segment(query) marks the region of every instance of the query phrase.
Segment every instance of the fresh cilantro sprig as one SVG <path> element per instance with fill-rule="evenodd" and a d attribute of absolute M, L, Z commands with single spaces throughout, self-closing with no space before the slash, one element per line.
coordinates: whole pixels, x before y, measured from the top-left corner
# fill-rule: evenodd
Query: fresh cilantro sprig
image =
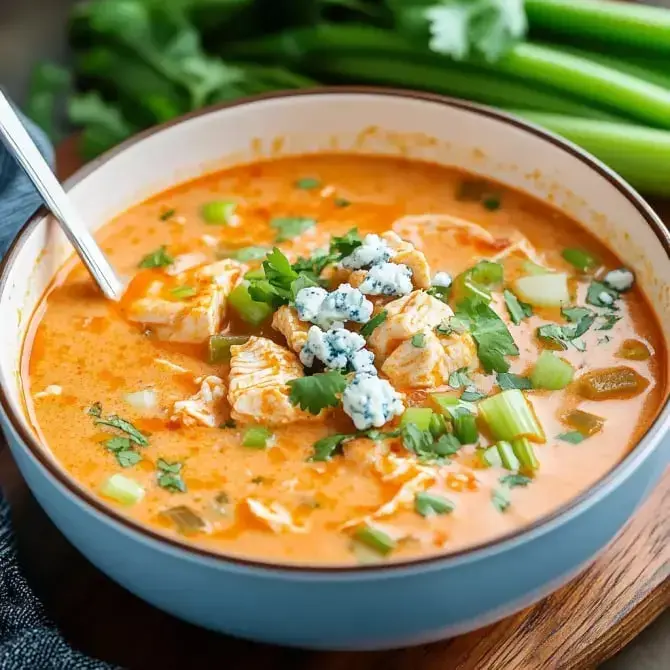
<path fill-rule="evenodd" d="M 517 297 L 512 291 L 505 289 L 503 292 L 503 296 L 507 309 L 509 315 L 512 321 L 515 325 L 519 325 L 521 321 L 533 315 L 533 311 L 531 305 L 520 300 Z"/>
<path fill-rule="evenodd" d="M 159 486 L 173 492 L 186 492 L 187 488 L 181 473 L 184 464 L 179 462 L 169 463 L 165 459 L 159 458 L 156 464 L 158 469 L 157 476 L 157 482 Z"/>
<path fill-rule="evenodd" d="M 292 380 L 287 383 L 290 388 L 289 402 L 315 415 L 326 408 L 337 406 L 340 402 L 340 394 L 344 391 L 347 381 L 345 376 L 339 371 L 328 371 L 330 372 L 318 373 L 313 375 Z"/>
<path fill-rule="evenodd" d="M 174 261 L 173 257 L 167 252 L 167 248 L 164 245 L 144 256 L 138 265 L 139 268 L 145 269 L 166 267 L 171 265 Z"/>
<path fill-rule="evenodd" d="M 117 429 L 126 434 L 129 441 L 139 446 L 147 446 L 149 442 L 148 438 L 143 434 L 130 422 L 116 415 L 103 416 L 101 403 L 95 402 L 89 409 L 87 413 L 94 418 L 94 425 L 101 425 Z"/>

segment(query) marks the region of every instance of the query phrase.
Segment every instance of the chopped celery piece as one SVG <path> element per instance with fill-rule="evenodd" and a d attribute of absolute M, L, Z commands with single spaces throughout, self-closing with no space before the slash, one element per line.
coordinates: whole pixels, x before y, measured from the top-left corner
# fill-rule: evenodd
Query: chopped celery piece
<path fill-rule="evenodd" d="M 581 396 L 591 400 L 625 399 L 633 397 L 643 392 L 649 386 L 649 381 L 643 377 L 632 368 L 625 366 L 620 366 L 594 370 L 581 376 L 578 381 L 578 391 Z"/>
<path fill-rule="evenodd" d="M 617 357 L 628 360 L 642 361 L 650 359 L 651 354 L 647 346 L 641 341 L 634 339 L 625 339 L 616 354 Z"/>
<path fill-rule="evenodd" d="M 480 463 L 484 467 L 502 467 L 502 461 L 496 444 L 487 448 L 477 450 L 476 454 Z"/>
<path fill-rule="evenodd" d="M 261 426 L 255 426 L 247 429 L 244 434 L 242 442 L 242 446 L 259 449 L 265 449 L 269 440 L 273 434 L 269 429 Z"/>
<path fill-rule="evenodd" d="M 543 351 L 540 355 L 530 376 L 533 387 L 537 389 L 559 390 L 564 388 L 573 381 L 574 373 L 574 369 L 568 362 L 558 357 L 553 353 L 549 351 Z"/>
<path fill-rule="evenodd" d="M 532 445 L 527 438 L 519 438 L 512 441 L 511 445 L 514 453 L 520 464 L 519 469 L 527 474 L 531 474 L 538 470 L 540 465 L 535 453 Z"/>
<path fill-rule="evenodd" d="M 569 412 L 563 417 L 563 421 L 569 426 L 579 432 L 585 437 L 589 437 L 601 431 L 605 423 L 605 419 L 596 415 L 577 409 Z"/>
<path fill-rule="evenodd" d="M 260 268 L 256 268 L 248 271 L 244 276 L 245 279 L 250 280 L 261 280 L 265 278 L 265 274 L 264 270 L 261 266 Z"/>
<path fill-rule="evenodd" d="M 430 419 L 429 425 L 429 429 L 434 438 L 436 439 L 445 434 L 448 430 L 447 423 L 444 417 L 440 414 L 433 413 Z"/>
<path fill-rule="evenodd" d="M 231 223 L 233 219 L 237 205 L 236 201 L 226 200 L 216 200 L 204 204 L 201 208 L 201 215 L 205 222 L 210 225 L 227 225 Z"/>
<path fill-rule="evenodd" d="M 209 344 L 209 362 L 212 364 L 222 363 L 228 361 L 231 355 L 231 346 L 236 345 L 242 345 L 248 341 L 249 336 L 241 336 L 218 334 L 210 337 Z"/>
<path fill-rule="evenodd" d="M 430 394 L 431 399 L 435 404 L 441 413 L 452 417 L 462 410 L 466 410 L 472 412 L 476 411 L 476 405 L 470 402 L 464 401 L 450 393 L 443 393 L 439 392 Z"/>
<path fill-rule="evenodd" d="M 248 290 L 248 284 L 244 282 L 238 285 L 228 296 L 228 305 L 245 321 L 253 325 L 259 325 L 269 317 L 272 313 L 272 307 L 266 303 L 254 301 L 251 297 Z"/>
<path fill-rule="evenodd" d="M 478 405 L 480 414 L 486 422 L 496 440 L 511 441 L 520 437 L 526 437 L 535 442 L 545 442 L 545 435 L 536 417 L 532 406 L 522 392 L 517 389 L 510 389 L 481 400 Z"/>
<path fill-rule="evenodd" d="M 520 299 L 534 306 L 545 307 L 557 307 L 570 302 L 570 296 L 568 286 L 568 275 L 563 273 L 549 273 L 540 275 L 520 277 L 513 282 L 513 290 Z"/>
<path fill-rule="evenodd" d="M 447 514 L 453 511 L 455 507 L 454 503 L 448 499 L 441 496 L 424 492 L 418 492 L 415 497 L 415 511 L 422 516 L 425 517 L 436 515 Z"/>
<path fill-rule="evenodd" d="M 578 248 L 567 248 L 562 251 L 562 257 L 581 272 L 585 273 L 596 268 L 598 264 L 597 260 L 594 256 L 583 250 Z"/>
<path fill-rule="evenodd" d="M 388 555 L 396 546 L 396 541 L 386 533 L 369 525 L 361 526 L 355 533 L 354 537 L 356 540 L 383 555 Z"/>
<path fill-rule="evenodd" d="M 114 474 L 107 479 L 103 484 L 101 488 L 101 493 L 106 496 L 124 505 L 131 505 L 140 501 L 143 497 L 145 492 L 143 487 L 138 484 L 135 480 L 120 474 Z"/>
<path fill-rule="evenodd" d="M 507 441 L 499 441 L 496 446 L 503 467 L 511 471 L 518 471 L 520 467 L 520 463 L 515 453 L 511 443 Z"/>
<path fill-rule="evenodd" d="M 187 535 L 196 533 L 204 529 L 206 525 L 202 518 L 195 513 L 192 509 L 185 505 L 181 505 L 162 511 L 159 515 L 174 523 L 180 533 Z"/>
<path fill-rule="evenodd" d="M 550 274 L 554 272 L 550 269 L 545 267 L 537 264 L 529 260 L 525 260 L 522 265 L 524 273 L 527 275 L 535 276 L 539 275 Z"/>
<path fill-rule="evenodd" d="M 478 440 L 479 434 L 476 423 L 476 417 L 471 413 L 463 409 L 455 413 L 453 420 L 454 433 L 458 439 L 462 444 L 475 444 Z"/>
<path fill-rule="evenodd" d="M 412 407 L 407 409 L 406 409 L 401 418 L 400 426 L 404 426 L 408 424 L 415 424 L 421 431 L 429 430 L 431 418 L 433 414 L 433 410 L 429 408 L 417 407 Z"/>

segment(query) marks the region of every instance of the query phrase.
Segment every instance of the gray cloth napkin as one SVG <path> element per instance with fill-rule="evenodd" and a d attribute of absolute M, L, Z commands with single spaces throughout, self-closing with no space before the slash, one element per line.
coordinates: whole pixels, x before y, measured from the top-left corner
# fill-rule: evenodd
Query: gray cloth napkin
<path fill-rule="evenodd" d="M 30 587 L 22 573 L 18 562 L 9 506 L 0 491 L 0 670 L 107 670 L 114 667 L 90 658 L 71 648 L 61 636 Z M 0 142 L 0 257 L 4 254 L 19 229 L 41 203 L 39 196 Z M 24 120 L 31 135 L 47 160 L 53 162 L 53 151 L 44 135 L 33 124 Z"/>

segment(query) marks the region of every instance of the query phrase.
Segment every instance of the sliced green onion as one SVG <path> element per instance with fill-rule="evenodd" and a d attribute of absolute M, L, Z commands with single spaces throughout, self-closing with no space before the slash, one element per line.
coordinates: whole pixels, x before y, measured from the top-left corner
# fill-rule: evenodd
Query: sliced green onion
<path fill-rule="evenodd" d="M 204 204 L 201 208 L 201 216 L 208 225 L 227 225 L 231 223 L 233 219 L 237 205 L 236 201 L 226 200 L 217 200 Z"/>
<path fill-rule="evenodd" d="M 545 442 L 545 435 L 535 415 L 533 408 L 522 392 L 517 389 L 509 389 L 480 401 L 478 406 L 481 415 L 486 422 L 496 440 L 511 441 L 520 437 L 526 437 L 537 442 Z"/>
<path fill-rule="evenodd" d="M 242 446 L 259 449 L 266 449 L 268 442 L 273 435 L 272 431 L 262 426 L 257 426 L 248 428 L 243 435 Z"/>
<path fill-rule="evenodd" d="M 570 299 L 568 284 L 568 275 L 563 273 L 548 273 L 521 277 L 515 280 L 513 288 L 518 297 L 534 306 L 545 307 L 555 307 L 569 303 Z"/>
<path fill-rule="evenodd" d="M 321 185 L 321 180 L 311 177 L 304 177 L 295 181 L 294 184 L 296 188 L 304 190 L 311 190 L 319 188 Z"/>
<path fill-rule="evenodd" d="M 194 296 L 197 294 L 197 290 L 193 287 L 185 285 L 173 288 L 169 292 L 176 298 L 181 300 L 189 298 Z"/>
<path fill-rule="evenodd" d="M 513 440 L 511 445 L 514 453 L 520 464 L 518 469 L 530 475 L 540 468 L 539 460 L 538 460 L 534 451 L 533 445 L 529 442 L 527 438 L 518 438 L 520 439 Z"/>
<path fill-rule="evenodd" d="M 511 471 L 518 471 L 520 468 L 520 463 L 514 451 L 512 444 L 507 441 L 499 441 L 496 446 L 503 467 Z"/>
<path fill-rule="evenodd" d="M 581 272 L 587 272 L 594 269 L 598 264 L 597 259 L 589 253 L 579 248 L 567 248 L 562 251 L 562 257 Z"/>
<path fill-rule="evenodd" d="M 384 532 L 368 525 L 366 525 L 357 529 L 354 535 L 355 539 L 381 554 L 385 556 L 394 550 L 397 544 L 396 541 Z"/>
<path fill-rule="evenodd" d="M 145 492 L 143 487 L 138 484 L 135 480 L 120 474 L 114 474 L 107 479 L 102 485 L 101 490 L 102 494 L 124 505 L 132 505 L 140 501 L 143 497 Z"/>
<path fill-rule="evenodd" d="M 531 381 L 534 388 L 538 389 L 559 390 L 564 388 L 573 381 L 574 373 L 574 368 L 566 361 L 558 357 L 553 353 L 549 351 L 543 351 L 540 355 L 531 374 Z"/>
<path fill-rule="evenodd" d="M 445 434 L 448 430 L 447 423 L 444 417 L 440 414 L 433 413 L 430 419 L 429 425 L 429 429 L 434 438 L 436 439 Z"/>
<path fill-rule="evenodd" d="M 202 518 L 198 515 L 190 508 L 184 505 L 180 505 L 163 511 L 159 515 L 174 523 L 180 533 L 190 535 L 198 532 L 204 529 L 206 525 Z"/>
<path fill-rule="evenodd" d="M 420 430 L 424 431 L 429 429 L 432 415 L 433 415 L 433 410 L 429 408 L 417 407 L 412 407 L 407 409 L 406 409 L 401 418 L 400 426 L 404 426 L 408 424 L 415 424 Z"/>
<path fill-rule="evenodd" d="M 477 457 L 481 465 L 486 468 L 491 467 L 502 467 L 502 462 L 499 450 L 498 449 L 496 444 L 484 449 L 478 449 L 476 452 Z"/>
<path fill-rule="evenodd" d="M 479 434 L 476 422 L 476 417 L 471 413 L 466 410 L 462 410 L 457 412 L 453 419 L 454 433 L 462 444 L 475 444 L 478 440 Z"/>
<path fill-rule="evenodd" d="M 228 304 L 244 321 L 253 325 L 259 325 L 269 317 L 272 313 L 272 308 L 269 304 L 255 301 L 250 296 L 247 283 L 243 282 L 233 289 L 228 298 Z"/>
<path fill-rule="evenodd" d="M 231 346 L 245 344 L 248 340 L 250 336 L 240 336 L 232 335 L 218 334 L 210 337 L 209 342 L 209 362 L 212 364 L 222 363 L 230 360 L 231 354 Z"/>
<path fill-rule="evenodd" d="M 448 514 L 456 508 L 453 502 L 441 496 L 424 492 L 418 492 L 415 497 L 415 511 L 419 514 L 424 517 L 435 515 Z"/>

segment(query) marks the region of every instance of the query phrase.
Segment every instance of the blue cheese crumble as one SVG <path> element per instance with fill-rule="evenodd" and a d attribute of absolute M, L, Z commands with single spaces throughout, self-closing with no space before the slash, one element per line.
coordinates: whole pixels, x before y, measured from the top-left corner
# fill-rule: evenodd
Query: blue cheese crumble
<path fill-rule="evenodd" d="M 357 373 L 363 373 L 375 376 L 377 375 L 377 370 L 374 365 L 374 354 L 370 351 L 366 349 L 361 349 L 354 354 L 350 360 L 350 365 L 353 371 Z"/>
<path fill-rule="evenodd" d="M 394 417 L 403 413 L 404 407 L 401 396 L 387 380 L 366 374 L 357 374 L 346 388 L 342 399 L 344 412 L 350 417 L 358 430 L 366 430 L 373 427 L 380 428 Z"/>
<path fill-rule="evenodd" d="M 374 265 L 387 262 L 395 255 L 395 251 L 389 247 L 387 242 L 379 236 L 374 234 L 367 234 L 361 245 L 354 250 L 350 255 L 342 259 L 341 264 L 344 268 L 355 270 L 365 268 Z"/>
<path fill-rule="evenodd" d="M 432 280 L 431 284 L 433 287 L 448 288 L 452 285 L 452 278 L 450 274 L 446 272 L 441 272 L 436 273 Z"/>
<path fill-rule="evenodd" d="M 312 326 L 308 332 L 307 340 L 300 352 L 300 361 L 307 367 L 313 366 L 315 359 L 322 362 L 328 369 L 343 369 L 350 365 L 355 355 L 365 346 L 366 342 L 361 335 L 343 328 L 334 328 L 325 332 L 317 326 Z"/>
<path fill-rule="evenodd" d="M 634 276 L 632 272 L 625 268 L 621 268 L 610 271 L 604 276 L 604 283 L 610 288 L 615 290 L 620 293 L 629 290 L 634 285 Z"/>
<path fill-rule="evenodd" d="M 361 292 L 368 295 L 400 296 L 409 294 L 413 291 L 412 280 L 412 272 L 410 268 L 404 264 L 386 263 L 382 263 L 372 267 L 368 272 L 360 287 Z"/>
<path fill-rule="evenodd" d="M 300 290 L 297 294 L 295 300 L 295 307 L 300 320 L 312 322 L 317 318 L 322 305 L 328 294 L 326 290 L 320 287 L 308 287 Z"/>

